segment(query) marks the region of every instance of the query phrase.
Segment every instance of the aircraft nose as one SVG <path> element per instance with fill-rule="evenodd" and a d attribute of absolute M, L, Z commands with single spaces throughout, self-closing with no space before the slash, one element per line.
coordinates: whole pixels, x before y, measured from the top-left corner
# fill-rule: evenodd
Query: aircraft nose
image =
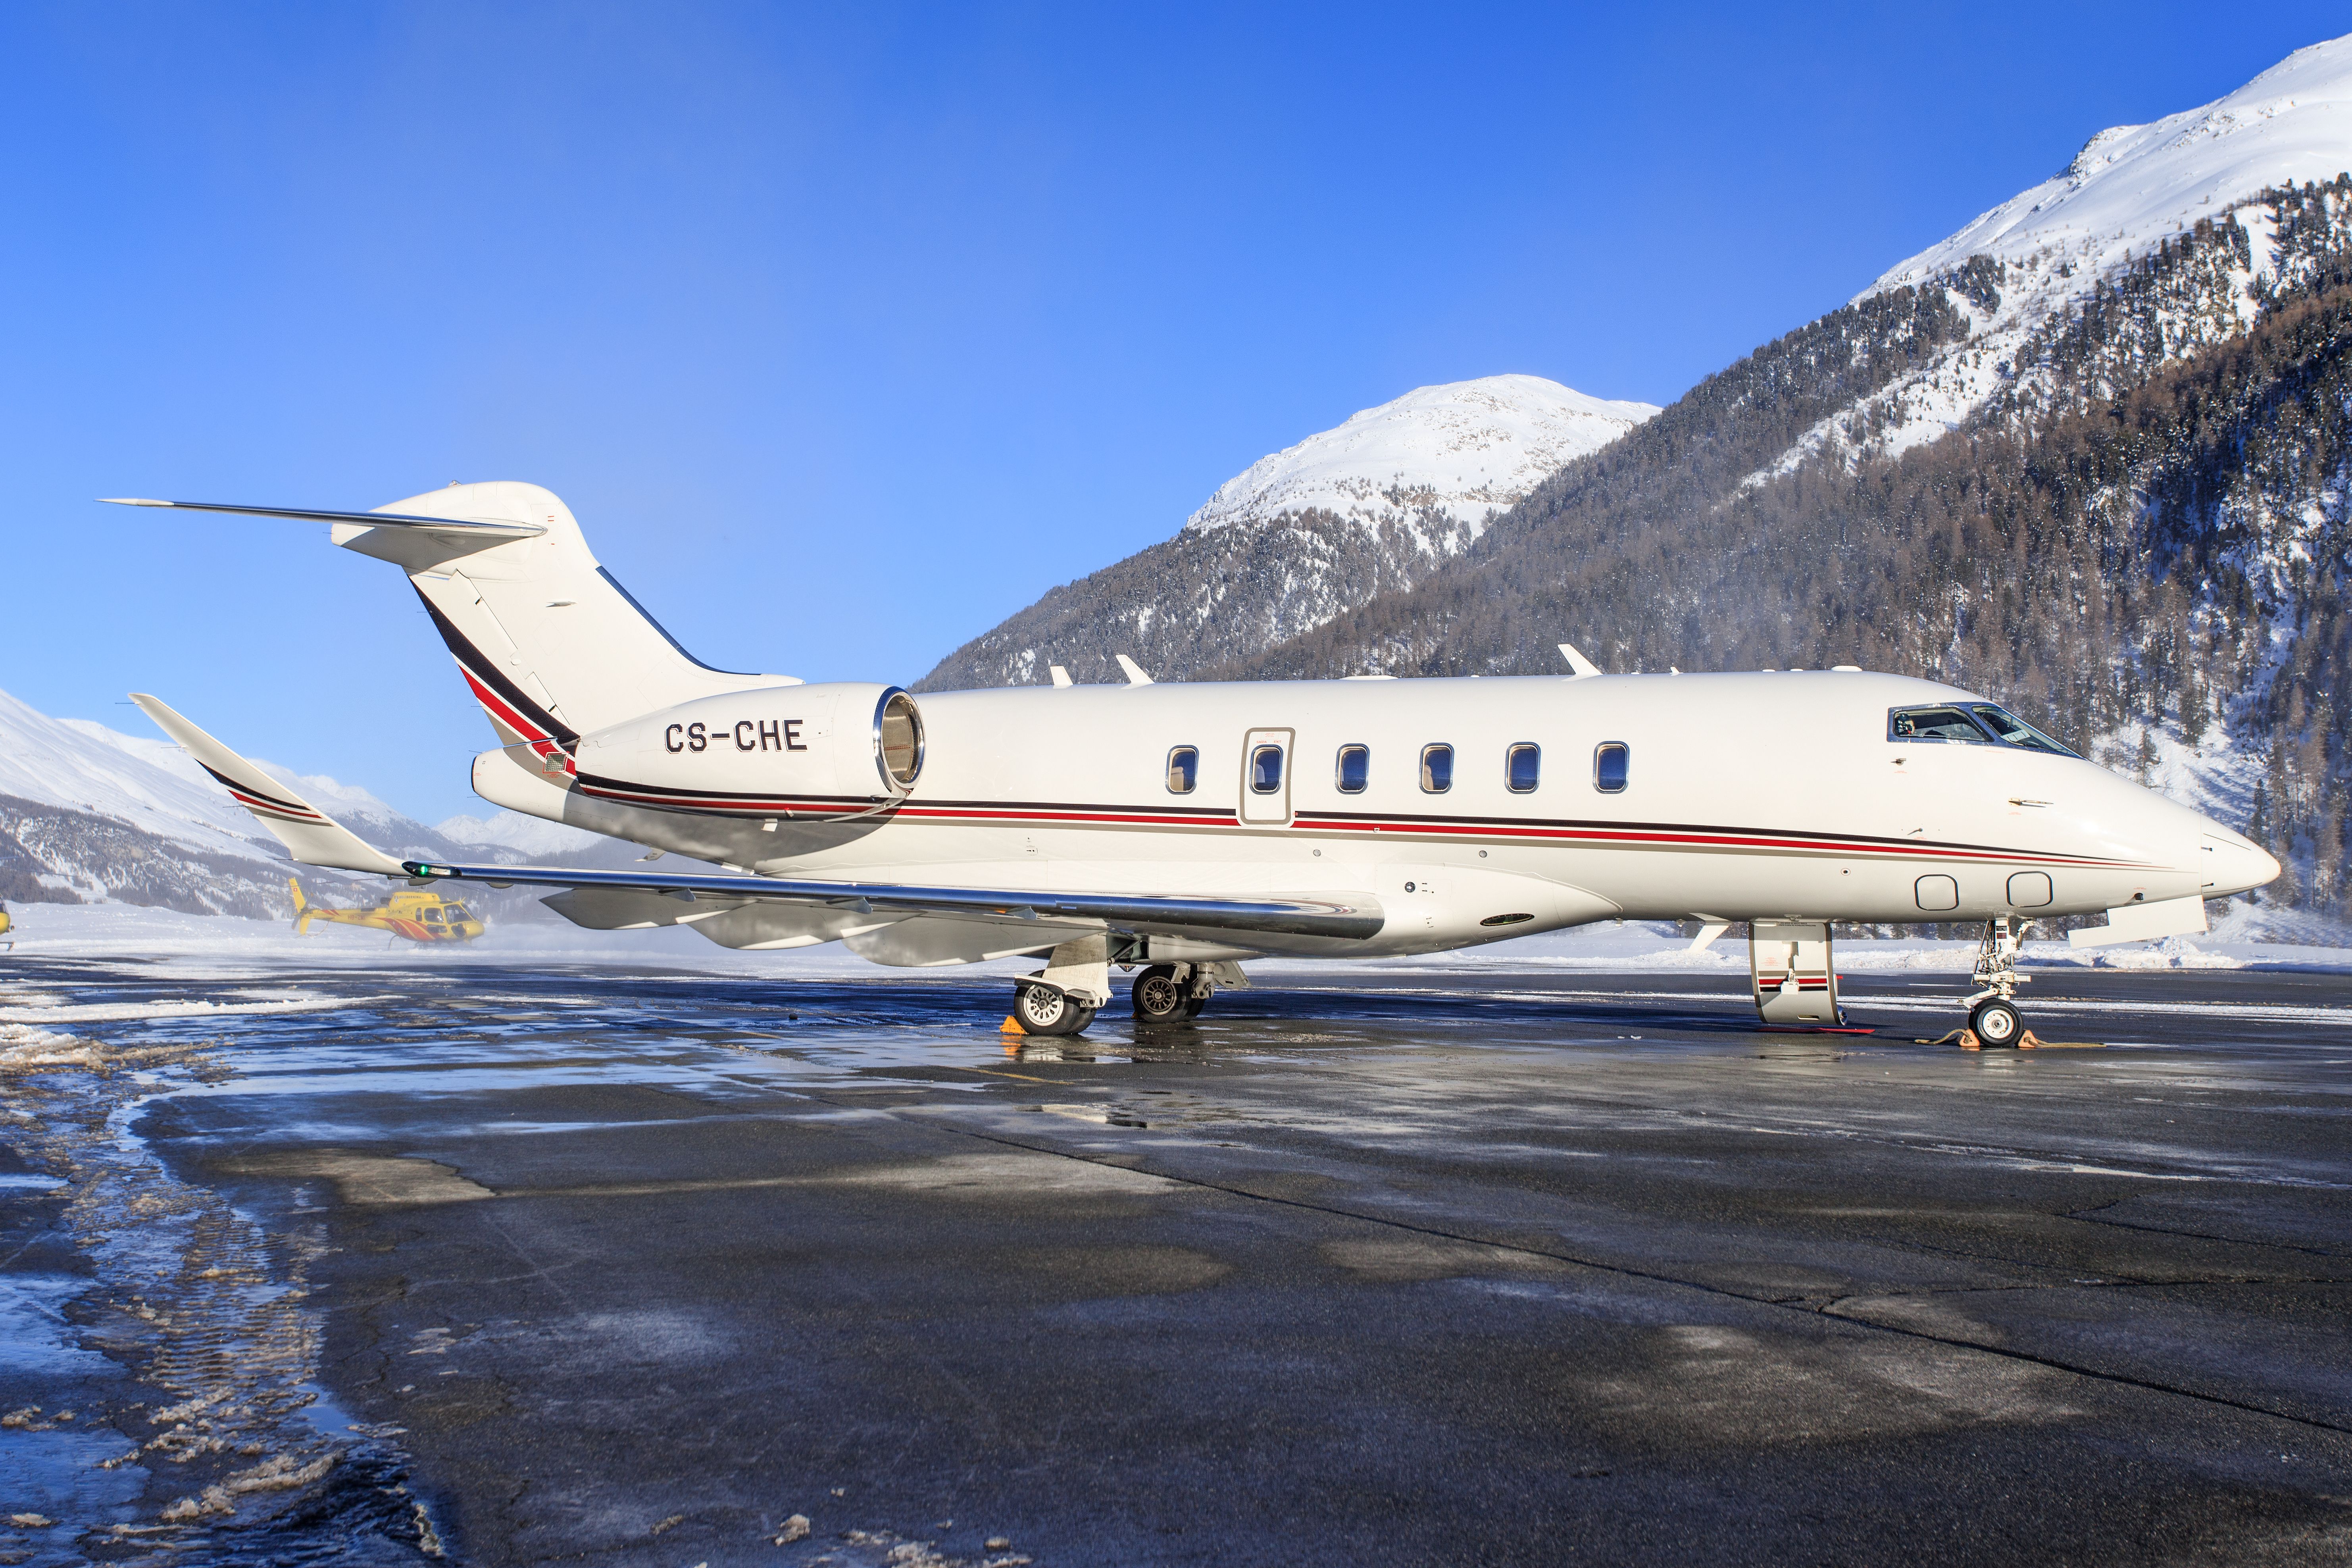
<path fill-rule="evenodd" d="M 2202 890 L 2206 897 L 2221 897 L 2251 890 L 2267 884 L 2279 876 L 2283 868 L 2276 857 L 2241 836 L 2210 824 L 2201 839 Z"/>

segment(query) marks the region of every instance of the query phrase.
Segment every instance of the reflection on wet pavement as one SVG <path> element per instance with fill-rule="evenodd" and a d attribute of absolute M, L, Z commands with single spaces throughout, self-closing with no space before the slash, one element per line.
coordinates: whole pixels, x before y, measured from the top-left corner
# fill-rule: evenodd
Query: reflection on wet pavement
<path fill-rule="evenodd" d="M 1219 1000 L 1196 1026 L 1139 1030 L 1108 1015 L 1082 1039 L 1004 1037 L 996 984 L 920 978 L 772 983 L 663 971 L 405 970 L 176 982 L 153 968 L 50 960 L 0 974 L 0 1213 L 7 1215 L 0 1563 L 578 1558 L 651 1563 L 1559 1560 L 1565 1531 L 1595 1560 L 1726 1561 L 1759 1511 L 1788 1521 L 1794 1558 L 2139 1561 L 2166 1551 L 2312 1553 L 2352 1543 L 2345 1102 L 2352 981 L 2248 974 L 2084 976 L 2036 1005 L 2106 1051 L 1968 1056 L 1909 1044 L 1945 996 L 1893 987 L 1853 1001 L 1879 1037 L 1759 1034 L 1738 990 L 1643 976 L 1296 977 Z M 1987 1515 L 2021 1465 L 2063 1468 L 2070 1523 Z M 2118 1443 L 2161 1462 L 2095 1466 Z"/>

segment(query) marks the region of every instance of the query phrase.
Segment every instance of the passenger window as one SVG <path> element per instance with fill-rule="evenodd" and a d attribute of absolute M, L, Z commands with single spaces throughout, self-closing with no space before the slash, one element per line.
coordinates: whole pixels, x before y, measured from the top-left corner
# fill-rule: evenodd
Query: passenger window
<path fill-rule="evenodd" d="M 1263 795 L 1275 794 L 1280 789 L 1282 777 L 1283 750 L 1279 745 L 1261 745 L 1254 750 L 1251 759 L 1250 780 L 1252 792 Z"/>
<path fill-rule="evenodd" d="M 1369 748 L 1363 745 L 1353 744 L 1340 747 L 1337 761 L 1337 786 L 1339 792 L 1350 794 L 1360 793 L 1367 787 L 1369 770 Z"/>
<path fill-rule="evenodd" d="M 1621 793 L 1626 788 L 1629 775 L 1630 752 L 1627 744 L 1621 742 L 1604 742 L 1595 749 L 1595 788 L 1602 793 Z"/>
<path fill-rule="evenodd" d="M 1963 709 L 1954 705 L 1893 710 L 1890 716 L 1889 739 L 1902 741 L 1936 741 L 1988 743 L 1988 737 Z"/>
<path fill-rule="evenodd" d="M 1191 794 L 1195 786 L 1198 760 L 1197 747 L 1179 746 L 1169 752 L 1167 766 L 1167 788 L 1171 794 Z"/>
<path fill-rule="evenodd" d="M 1509 746 L 1507 755 L 1507 781 L 1508 789 L 1514 793 L 1528 793 L 1537 789 L 1538 782 L 1540 752 L 1537 744 L 1522 742 Z"/>
<path fill-rule="evenodd" d="M 1454 762 L 1454 748 L 1445 744 L 1433 744 L 1424 747 L 1421 754 L 1421 788 L 1426 793 L 1444 793 L 1450 790 Z"/>

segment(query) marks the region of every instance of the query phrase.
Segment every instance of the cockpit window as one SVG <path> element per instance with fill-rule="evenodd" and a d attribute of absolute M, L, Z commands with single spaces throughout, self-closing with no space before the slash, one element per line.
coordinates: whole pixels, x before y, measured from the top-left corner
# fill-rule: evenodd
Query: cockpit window
<path fill-rule="evenodd" d="M 1890 716 L 1889 739 L 1903 741 L 1937 741 L 1990 744 L 1990 739 L 1960 706 L 1936 706 L 1893 710 Z"/>
<path fill-rule="evenodd" d="M 2000 740 L 2009 744 L 2070 756 L 2078 755 L 2072 750 L 2000 707 L 1990 704 L 1971 704 L 1969 709 L 1975 718 Z"/>

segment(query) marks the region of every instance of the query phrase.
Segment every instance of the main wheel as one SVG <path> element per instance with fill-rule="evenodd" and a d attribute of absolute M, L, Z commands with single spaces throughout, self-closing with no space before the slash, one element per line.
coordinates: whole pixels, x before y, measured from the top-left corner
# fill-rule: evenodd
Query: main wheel
<path fill-rule="evenodd" d="M 1197 980 L 1186 987 L 1187 994 L 1184 1007 L 1184 1016 L 1189 1019 L 1197 1017 L 1206 1006 L 1213 992 L 1213 986 L 1206 982 Z"/>
<path fill-rule="evenodd" d="M 1970 1015 L 1969 1026 L 1983 1046 L 1990 1047 L 2009 1047 L 2016 1046 L 2023 1031 L 2022 1020 L 2017 1008 L 2006 1000 L 1993 999 L 1979 1005 Z"/>
<path fill-rule="evenodd" d="M 1139 1022 L 1152 1024 L 1174 1022 L 1189 1016 L 1187 1007 L 1191 988 L 1190 979 L 1180 979 L 1174 965 L 1159 964 L 1145 968 L 1137 977 L 1130 991 L 1134 1014 Z"/>
<path fill-rule="evenodd" d="M 1075 1003 L 1058 986 L 1026 981 L 1017 983 L 1013 1016 L 1026 1034 L 1037 1036 L 1066 1036 L 1079 1033 L 1092 1021 L 1096 1011 Z"/>

